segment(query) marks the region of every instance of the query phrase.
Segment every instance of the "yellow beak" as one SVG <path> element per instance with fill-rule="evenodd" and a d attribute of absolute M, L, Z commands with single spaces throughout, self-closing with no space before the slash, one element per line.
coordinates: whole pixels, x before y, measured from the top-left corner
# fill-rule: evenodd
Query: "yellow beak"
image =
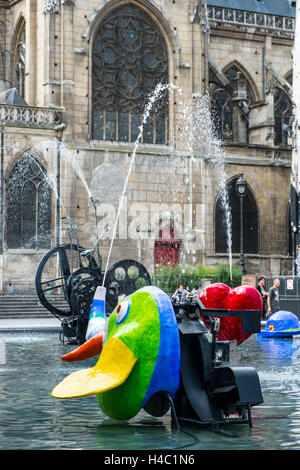
<path fill-rule="evenodd" d="M 97 364 L 92 368 L 80 370 L 71 374 L 54 388 L 51 395 L 56 398 L 76 398 L 106 392 L 119 386 L 126 381 L 132 370 L 137 360 L 129 348 L 117 337 L 113 337 L 105 344 Z"/>

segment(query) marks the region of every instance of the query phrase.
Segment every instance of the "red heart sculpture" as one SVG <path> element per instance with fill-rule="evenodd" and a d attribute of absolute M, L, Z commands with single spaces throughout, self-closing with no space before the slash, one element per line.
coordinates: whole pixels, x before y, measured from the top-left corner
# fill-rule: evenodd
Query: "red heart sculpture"
<path fill-rule="evenodd" d="M 200 300 L 206 308 L 215 308 L 235 310 L 258 310 L 262 311 L 262 301 L 261 296 L 257 290 L 251 286 L 240 286 L 233 289 L 222 283 L 215 283 L 199 291 L 198 294 Z M 236 317 L 222 317 L 220 320 L 220 328 L 217 338 L 220 340 L 236 340 L 238 345 L 247 339 L 251 334 L 242 332 L 242 318 Z"/>

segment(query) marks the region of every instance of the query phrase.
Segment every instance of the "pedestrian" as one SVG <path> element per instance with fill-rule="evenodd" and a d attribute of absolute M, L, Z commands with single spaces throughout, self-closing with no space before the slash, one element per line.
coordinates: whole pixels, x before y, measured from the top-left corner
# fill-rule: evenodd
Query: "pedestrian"
<path fill-rule="evenodd" d="M 280 310 L 279 297 L 279 291 L 278 289 L 280 285 L 280 280 L 276 277 L 273 282 L 273 286 L 269 289 L 267 300 L 268 310 L 267 318 L 272 314 L 279 310 Z"/>
<path fill-rule="evenodd" d="M 8 295 L 12 295 L 14 294 L 14 290 L 11 282 L 10 280 L 7 291 L 8 293 Z"/>
<path fill-rule="evenodd" d="M 256 288 L 259 292 L 260 293 L 262 298 L 263 308 L 262 315 L 263 319 L 266 319 L 267 314 L 268 310 L 267 299 L 268 294 L 265 289 L 265 278 L 262 276 L 261 275 L 258 279 L 258 283 L 256 287 Z"/>
<path fill-rule="evenodd" d="M 183 284 L 180 284 L 178 289 L 176 290 L 172 296 L 172 298 L 175 298 L 178 303 L 183 303 L 183 301 L 186 296 L 190 295 L 190 292 L 185 289 L 184 288 Z"/>

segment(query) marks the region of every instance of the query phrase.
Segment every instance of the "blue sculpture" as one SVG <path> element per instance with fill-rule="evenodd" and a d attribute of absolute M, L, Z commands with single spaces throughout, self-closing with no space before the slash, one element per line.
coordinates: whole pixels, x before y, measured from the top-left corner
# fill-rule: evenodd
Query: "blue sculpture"
<path fill-rule="evenodd" d="M 263 337 L 290 337 L 294 335 L 300 334 L 299 320 L 297 316 L 291 312 L 282 310 L 279 310 L 271 315 L 266 322 L 265 329 L 261 330 L 260 335 Z"/>

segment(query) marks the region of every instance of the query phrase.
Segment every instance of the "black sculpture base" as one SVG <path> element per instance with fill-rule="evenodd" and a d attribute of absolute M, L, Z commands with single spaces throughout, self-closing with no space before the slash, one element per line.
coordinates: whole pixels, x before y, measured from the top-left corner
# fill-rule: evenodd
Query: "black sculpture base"
<path fill-rule="evenodd" d="M 217 316 L 236 316 L 237 314 L 243 318 L 243 327 L 250 333 L 259 331 L 260 325 L 256 319 L 261 317 L 259 311 L 232 312 L 227 310 L 206 309 L 194 299 L 184 305 L 174 306 L 177 319 L 180 338 L 181 364 L 180 386 L 174 398 L 174 407 L 171 412 L 173 417 L 178 423 L 186 421 L 203 425 L 215 425 L 225 423 L 247 423 L 252 427 L 251 407 L 263 402 L 263 398 L 258 375 L 255 369 L 250 367 L 230 367 L 230 341 L 218 341 L 217 337 L 219 321 Z M 202 322 L 200 317 L 204 317 L 208 327 Z"/>

